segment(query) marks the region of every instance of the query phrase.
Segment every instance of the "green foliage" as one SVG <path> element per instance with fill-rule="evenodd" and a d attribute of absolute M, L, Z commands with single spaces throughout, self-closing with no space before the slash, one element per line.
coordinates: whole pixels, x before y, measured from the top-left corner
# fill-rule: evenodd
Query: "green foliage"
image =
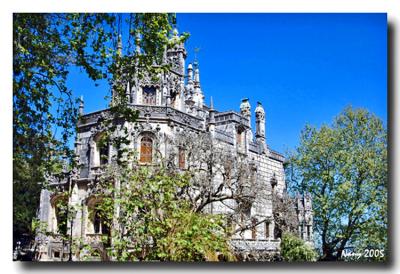
<path fill-rule="evenodd" d="M 68 175 L 68 171 L 76 167 L 73 150 L 68 146 L 75 133 L 74 129 L 79 117 L 77 105 L 79 101 L 67 86 L 67 78 L 71 67 L 79 67 L 93 80 L 108 79 L 114 95 L 120 99 L 114 101 L 110 109 L 113 117 L 109 123 L 110 132 L 114 131 L 121 121 L 134 121 L 138 114 L 130 108 L 125 92 L 129 77 L 139 67 L 143 67 L 154 74 L 168 68 L 152 65 L 159 64 L 165 47 L 171 45 L 170 40 L 172 27 L 175 22 L 175 16 L 170 14 L 54 14 L 39 14 L 15 13 L 13 19 L 13 157 L 14 235 L 16 239 L 26 233 L 31 234 L 30 225 L 39 205 L 40 190 L 45 184 L 47 174 Z M 125 49 L 120 49 L 118 41 L 123 24 L 128 25 L 127 45 Z M 121 160 L 126 139 L 114 140 Z M 140 51 L 135 53 L 133 45 L 137 34 L 143 38 L 136 44 Z M 64 162 L 68 163 L 68 170 L 61 168 Z M 127 22 L 122 22 L 123 17 Z"/>
<path fill-rule="evenodd" d="M 113 227 L 112 234 L 112 247 L 109 251 L 109 256 L 120 261 L 152 260 L 171 261 L 189 261 L 216 260 L 220 254 L 229 259 L 233 259 L 228 246 L 222 217 L 195 212 L 186 200 L 181 195 L 180 190 L 189 185 L 189 178 L 187 174 L 172 173 L 160 168 L 149 168 L 141 167 L 130 172 L 124 171 L 124 173 L 116 172 L 122 176 L 115 175 L 111 176 L 120 182 L 108 185 L 108 190 L 113 194 L 104 197 L 99 206 L 106 215 L 109 220 L 115 219 L 118 225 Z M 115 208 L 119 208 L 119 212 L 116 217 Z"/>
<path fill-rule="evenodd" d="M 168 221 L 172 224 L 172 229 L 168 231 L 166 237 L 158 241 L 160 246 L 158 256 L 164 260 L 189 262 L 192 261 L 219 261 L 221 256 L 225 260 L 235 260 L 229 249 L 228 244 L 228 240 L 225 236 L 224 231 L 225 223 L 222 216 L 204 214 L 182 209 L 179 213 Z"/>
<path fill-rule="evenodd" d="M 363 109 L 353 109 L 348 107 L 335 120 L 331 127 L 324 125 L 318 130 L 308 125 L 302 132 L 299 148 L 289 157 L 289 163 L 286 169 L 287 173 L 288 185 L 295 191 L 311 193 L 313 198 L 314 222 L 315 230 L 319 233 L 323 256 L 322 260 L 336 260 L 341 259 L 342 252 L 348 245 L 357 248 L 364 248 L 373 244 L 373 248 L 385 248 L 387 244 L 387 133 L 380 120 L 374 115 Z"/>
<path fill-rule="evenodd" d="M 296 236 L 288 233 L 284 233 L 282 238 L 281 247 L 281 255 L 284 261 L 291 262 L 297 262 L 316 261 L 317 257 L 317 253 L 308 245 L 302 240 Z"/>
<path fill-rule="evenodd" d="M 101 56 L 94 49 L 104 51 L 110 36 L 105 34 L 104 28 L 113 22 L 112 17 L 104 14 L 99 15 L 81 14 L 39 14 L 15 13 L 13 19 L 13 158 L 14 206 L 14 234 L 16 238 L 25 233 L 31 233 L 30 224 L 38 207 L 40 190 L 44 183 L 46 174 L 53 174 L 60 171 L 61 160 L 73 158 L 73 151 L 68 147 L 68 142 L 73 135 L 78 115 L 76 100 L 67 86 L 66 82 L 70 66 L 76 65 L 84 69 L 92 79 L 96 80 L 103 77 L 103 72 Z"/>

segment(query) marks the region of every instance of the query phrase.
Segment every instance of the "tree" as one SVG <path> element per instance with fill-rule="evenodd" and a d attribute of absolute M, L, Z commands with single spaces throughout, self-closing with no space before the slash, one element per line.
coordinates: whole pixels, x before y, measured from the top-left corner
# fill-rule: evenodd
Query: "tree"
<path fill-rule="evenodd" d="M 225 231 L 225 223 L 222 216 L 202 213 L 193 211 L 188 201 L 180 196 L 181 190 L 190 184 L 188 174 L 169 171 L 159 166 L 153 167 L 136 167 L 128 171 L 125 167 L 123 171 L 117 166 L 110 167 L 100 180 L 102 192 L 102 200 L 98 208 L 102 211 L 112 228 L 111 235 L 111 246 L 108 250 L 108 255 L 111 260 L 127 261 L 150 260 L 173 261 L 191 261 L 218 260 L 221 256 L 228 259 L 232 259 Z"/>
<path fill-rule="evenodd" d="M 273 194 L 273 210 L 275 225 L 275 238 L 281 238 L 286 233 L 291 233 L 293 234 L 297 232 L 299 223 L 298 217 L 296 211 L 294 200 L 286 193 L 283 193 L 283 195 L 279 195 Z"/>
<path fill-rule="evenodd" d="M 287 175 L 288 185 L 295 191 L 312 193 L 313 201 L 315 231 L 320 235 L 322 254 L 322 260 L 340 260 L 345 248 L 352 247 L 356 249 L 362 249 L 371 245 L 376 249 L 386 249 L 387 245 L 387 133 L 382 123 L 376 116 L 364 109 L 355 109 L 348 107 L 336 118 L 331 126 L 323 125 L 319 130 L 311 126 L 306 126 L 301 135 L 300 145 L 289 158 L 287 169 Z"/>
<path fill-rule="evenodd" d="M 78 117 L 77 100 L 67 86 L 66 82 L 70 66 L 75 65 L 84 69 L 91 79 L 97 80 L 103 77 L 103 57 L 106 51 L 107 43 L 111 38 L 110 33 L 104 33 L 105 25 L 113 23 L 113 18 L 107 15 L 71 14 L 14 14 L 13 21 L 13 166 L 14 200 L 14 234 L 16 239 L 25 233 L 31 234 L 30 225 L 38 206 L 40 189 L 45 181 L 46 174 L 57 173 L 61 170 L 61 160 L 71 158 L 73 154 L 67 143 L 73 135 L 73 131 Z"/>
<path fill-rule="evenodd" d="M 46 183 L 48 174 L 64 174 L 68 177 L 77 165 L 70 144 L 79 115 L 78 106 L 79 101 L 67 85 L 67 78 L 71 67 L 75 66 L 83 69 L 92 80 L 108 79 L 117 100 L 113 101 L 111 109 L 115 121 L 122 118 L 133 122 L 137 114 L 129 108 L 125 92 L 127 83 L 128 72 L 134 71 L 140 66 L 156 72 L 167 68 L 151 66 L 162 58 L 162 52 L 169 42 L 169 35 L 175 21 L 175 16 L 170 14 L 25 14 L 14 14 L 13 23 L 13 178 L 14 240 L 25 234 L 32 234 L 30 227 L 38 206 L 40 190 Z M 126 32 L 128 46 L 122 49 L 120 34 Z M 124 145 L 124 138 L 115 140 L 120 147 Z M 131 58 L 135 49 L 137 54 L 142 53 L 139 58 Z M 122 148 L 119 153 L 124 153 Z"/>
<path fill-rule="evenodd" d="M 294 235 L 289 233 L 284 233 L 282 238 L 281 247 L 281 255 L 284 261 L 291 262 L 297 262 L 316 261 L 317 253 L 301 239 Z"/>
<path fill-rule="evenodd" d="M 183 131 L 170 140 L 169 139 L 170 148 L 184 148 L 186 157 L 186 163 L 185 170 L 191 175 L 190 179 L 191 183 L 186 187 L 182 189 L 182 196 L 189 200 L 192 209 L 196 212 L 207 212 L 213 204 L 220 203 L 228 209 L 225 213 L 227 219 L 229 219 L 232 227 L 236 228 L 229 232 L 232 235 L 246 231 L 270 220 L 262 216 L 252 216 L 257 217 L 257 221 L 249 215 L 251 207 L 263 207 L 267 206 L 266 200 L 268 195 L 267 186 L 257 179 L 256 164 L 246 155 L 239 153 L 232 147 L 225 145 L 221 142 L 216 142 L 211 136 L 209 132 L 199 132 Z M 168 159 L 165 159 L 165 165 L 174 167 L 176 153 L 170 150 Z"/>

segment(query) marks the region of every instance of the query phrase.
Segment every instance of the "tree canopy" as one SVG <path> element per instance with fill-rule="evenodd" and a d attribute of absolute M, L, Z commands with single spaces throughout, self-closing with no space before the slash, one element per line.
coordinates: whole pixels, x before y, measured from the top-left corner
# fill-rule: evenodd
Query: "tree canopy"
<path fill-rule="evenodd" d="M 77 165 L 70 144 L 75 135 L 75 128 L 79 115 L 78 107 L 79 99 L 68 87 L 67 80 L 70 69 L 75 66 L 83 69 L 91 80 L 108 79 L 112 90 L 118 94 L 120 99 L 113 104 L 112 110 L 116 117 L 123 116 L 130 120 L 134 120 L 136 116 L 127 106 L 127 101 L 123 94 L 127 74 L 121 69 L 132 70 L 139 66 L 151 67 L 161 56 L 165 46 L 167 46 L 176 17 L 171 14 L 42 14 L 15 13 L 13 19 L 13 197 L 13 223 L 15 239 L 24 234 L 31 234 L 30 225 L 38 207 L 40 190 L 46 182 L 46 176 L 72 170 Z M 125 29 L 128 45 L 122 50 L 120 36 Z M 143 53 L 135 64 L 130 57 L 135 51 Z M 62 167 L 67 164 L 67 168 Z"/>
<path fill-rule="evenodd" d="M 343 252 L 346 248 L 362 252 L 365 248 L 384 249 L 387 254 L 387 133 L 380 119 L 373 114 L 364 109 L 355 109 L 348 107 L 339 115 L 335 119 L 331 126 L 324 125 L 319 129 L 307 125 L 302 132 L 299 147 L 290 155 L 286 170 L 289 187 L 294 191 L 311 193 L 313 198 L 314 224 L 315 230 L 319 235 L 319 242 L 322 254 L 321 260 L 341 260 Z"/>
<path fill-rule="evenodd" d="M 108 256 L 110 260 L 128 261 L 148 260 L 167 261 L 217 261 L 221 257 L 233 260 L 227 239 L 225 218 L 220 215 L 208 214 L 194 211 L 192 205 L 182 195 L 182 189 L 190 186 L 189 174 L 165 169 L 161 167 L 139 167 L 128 170 L 125 166 L 122 171 L 118 166 L 110 166 L 107 171 L 100 180 L 102 192 L 98 194 L 102 199 L 98 206 L 106 220 L 110 220 L 109 226 L 113 228 L 110 235 L 112 247 L 108 249 Z"/>

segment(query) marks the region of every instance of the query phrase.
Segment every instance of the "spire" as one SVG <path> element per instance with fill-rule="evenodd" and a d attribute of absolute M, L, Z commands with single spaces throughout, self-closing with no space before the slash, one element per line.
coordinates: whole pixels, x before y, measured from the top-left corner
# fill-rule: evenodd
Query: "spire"
<path fill-rule="evenodd" d="M 140 45 L 141 40 L 140 38 L 140 34 L 137 32 L 135 36 L 135 50 L 137 54 L 140 54 L 141 50 Z"/>
<path fill-rule="evenodd" d="M 208 124 L 209 126 L 209 130 L 213 135 L 215 128 L 215 122 L 216 124 L 215 117 L 215 113 L 216 111 L 214 109 L 213 99 L 214 98 L 210 97 L 210 103 L 209 116 L 209 120 Z"/>
<path fill-rule="evenodd" d="M 194 81 L 193 80 L 193 68 L 191 63 L 190 62 L 187 69 L 188 75 L 188 82 Z"/>
<path fill-rule="evenodd" d="M 179 37 L 177 28 L 174 28 L 173 31 L 173 35 L 171 39 L 169 40 L 174 44 L 175 44 L 179 41 Z"/>
<path fill-rule="evenodd" d="M 118 37 L 117 52 L 118 55 L 121 56 L 122 56 L 122 38 L 121 33 Z"/>
<path fill-rule="evenodd" d="M 200 79 L 198 66 L 196 66 L 194 73 L 194 83 L 195 87 L 200 87 Z"/>
<path fill-rule="evenodd" d="M 177 28 L 176 27 L 173 29 L 173 33 L 174 37 L 178 37 L 178 33 L 179 33 Z"/>
<path fill-rule="evenodd" d="M 83 115 L 84 111 L 84 102 L 83 97 L 81 94 L 79 101 L 80 101 L 79 108 L 79 114 L 82 115 Z"/>

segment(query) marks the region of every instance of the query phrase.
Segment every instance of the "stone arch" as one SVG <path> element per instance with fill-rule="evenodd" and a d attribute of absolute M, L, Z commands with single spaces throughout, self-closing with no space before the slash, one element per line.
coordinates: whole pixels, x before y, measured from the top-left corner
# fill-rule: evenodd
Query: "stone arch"
<path fill-rule="evenodd" d="M 104 201 L 102 196 L 91 196 L 86 199 L 87 212 L 86 229 L 86 234 L 95 234 L 110 235 L 110 221 L 104 213 L 103 210 L 97 206 Z"/>
<path fill-rule="evenodd" d="M 93 150 L 91 154 L 92 156 L 92 166 L 100 166 L 105 165 L 108 163 L 110 150 L 110 145 L 109 138 L 106 132 L 104 131 L 100 131 L 93 135 L 92 144 L 92 148 Z"/>

